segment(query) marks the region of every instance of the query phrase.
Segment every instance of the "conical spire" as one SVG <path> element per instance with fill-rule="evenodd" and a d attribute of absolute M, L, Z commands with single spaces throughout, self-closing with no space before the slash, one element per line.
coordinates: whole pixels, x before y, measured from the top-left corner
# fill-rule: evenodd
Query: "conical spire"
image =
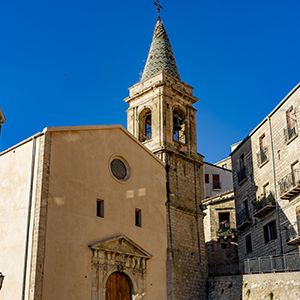
<path fill-rule="evenodd" d="M 170 42 L 165 29 L 160 18 L 158 18 L 155 28 L 153 37 L 150 49 L 145 67 L 143 73 L 141 80 L 147 80 L 161 71 L 164 71 L 174 77 L 180 79 L 178 70 L 175 59 Z"/>

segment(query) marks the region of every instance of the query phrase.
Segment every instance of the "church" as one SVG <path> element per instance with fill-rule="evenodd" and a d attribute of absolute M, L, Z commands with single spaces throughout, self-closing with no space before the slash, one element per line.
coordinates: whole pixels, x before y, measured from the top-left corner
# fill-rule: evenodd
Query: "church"
<path fill-rule="evenodd" d="M 193 88 L 181 80 L 172 48 L 162 21 L 158 16 L 146 64 L 140 81 L 129 88 L 129 95 L 125 100 L 128 105 L 127 116 L 127 130 L 119 126 L 93 126 L 49 127 L 16 145 L 0 153 L 0 218 L 1 222 L 0 237 L 1 262 L 0 269 L 5 277 L 0 299 L 53 300 L 77 299 L 108 300 L 155 300 L 206 299 L 207 264 L 203 223 L 204 213 L 200 204 L 204 196 L 203 156 L 197 153 L 196 128 L 196 111 L 193 105 L 197 100 L 193 93 Z"/>

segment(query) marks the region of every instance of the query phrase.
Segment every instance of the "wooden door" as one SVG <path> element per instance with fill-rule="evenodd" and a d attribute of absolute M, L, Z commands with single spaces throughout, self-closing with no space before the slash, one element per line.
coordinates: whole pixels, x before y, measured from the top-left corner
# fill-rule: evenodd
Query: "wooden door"
<path fill-rule="evenodd" d="M 128 276 L 125 274 L 121 272 L 115 272 L 110 275 L 107 281 L 106 286 L 106 300 L 131 300 L 131 287 Z"/>

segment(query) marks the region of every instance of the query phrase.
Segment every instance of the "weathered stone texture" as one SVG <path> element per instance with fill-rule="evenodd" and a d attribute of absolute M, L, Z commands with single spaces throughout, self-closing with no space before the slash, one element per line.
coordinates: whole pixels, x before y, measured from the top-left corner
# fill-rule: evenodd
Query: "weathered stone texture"
<path fill-rule="evenodd" d="M 240 275 L 235 275 L 233 276 L 223 276 L 209 277 L 208 282 L 208 300 L 238 300 L 242 299 L 242 276 Z"/>
<path fill-rule="evenodd" d="M 275 273 L 267 274 L 245 275 L 243 277 L 243 300 L 282 300 L 296 300 L 300 299 L 300 272 L 291 272 L 287 273 Z"/>
<path fill-rule="evenodd" d="M 279 183 L 281 179 L 291 172 L 291 165 L 300 161 L 299 151 L 300 147 L 299 129 L 297 124 L 300 124 L 300 90 L 298 85 L 269 115 L 269 116 L 258 125 L 232 154 L 233 177 L 235 192 L 236 208 L 238 220 L 243 208 L 243 201 L 247 199 L 252 220 L 252 225 L 240 231 L 238 239 L 239 249 L 239 254 L 241 262 L 246 258 L 256 257 L 268 255 L 273 255 L 297 250 L 298 247 L 287 245 L 287 228 L 296 223 L 296 208 L 300 203 L 300 194 L 289 200 L 282 200 Z M 268 190 L 272 192 L 276 201 L 276 205 L 277 209 L 262 217 L 253 217 L 254 209 L 253 202 L 263 194 L 264 185 L 269 184 Z M 292 105 L 295 111 L 296 133 L 294 138 L 287 142 L 285 136 L 284 132 L 287 126 L 287 119 L 286 112 Z M 276 220 L 277 234 L 277 239 L 265 243 L 264 236 L 263 227 L 272 220 Z M 240 183 L 238 179 L 239 159 L 242 154 L 245 154 L 246 164 L 246 179 Z M 265 134 L 266 160 L 262 164 L 259 159 L 260 141 L 260 137 Z M 251 233 L 253 252 L 246 254 L 245 236 Z"/>

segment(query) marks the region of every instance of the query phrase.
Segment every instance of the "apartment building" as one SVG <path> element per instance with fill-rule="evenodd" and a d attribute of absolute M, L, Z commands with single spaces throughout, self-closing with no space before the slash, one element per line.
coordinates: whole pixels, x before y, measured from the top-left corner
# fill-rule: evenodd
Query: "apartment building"
<path fill-rule="evenodd" d="M 300 140 L 298 124 L 300 120 L 300 83 L 274 108 L 274 110 L 231 152 L 237 221 L 239 256 L 241 264 L 248 258 L 264 257 L 298 252 L 300 243 Z M 283 268 L 288 264 L 285 260 Z M 278 267 L 271 265 L 269 269 Z"/>

